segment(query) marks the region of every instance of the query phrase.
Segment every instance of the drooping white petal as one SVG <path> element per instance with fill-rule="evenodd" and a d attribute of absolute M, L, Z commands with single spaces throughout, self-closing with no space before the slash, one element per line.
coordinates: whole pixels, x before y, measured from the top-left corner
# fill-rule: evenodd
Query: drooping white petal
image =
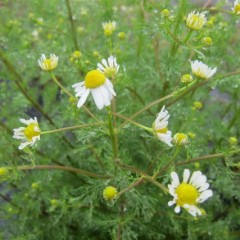
<path fill-rule="evenodd" d="M 102 97 L 101 93 L 98 89 L 97 87 L 97 89 L 93 89 L 91 90 L 92 94 L 93 97 L 96 105 L 100 110 L 103 109 L 104 105 L 103 97 Z"/>
<path fill-rule="evenodd" d="M 77 106 L 79 108 L 84 104 L 90 92 L 89 88 L 88 90 L 87 88 L 86 90 L 82 95 L 79 100 Z"/>
<path fill-rule="evenodd" d="M 202 192 L 197 200 L 197 202 L 201 203 L 205 201 L 210 197 L 214 195 L 213 194 L 212 190 L 207 190 L 203 192 Z"/>
<path fill-rule="evenodd" d="M 176 213 L 180 213 L 181 210 L 179 205 L 177 205 L 174 210 L 175 210 Z"/>

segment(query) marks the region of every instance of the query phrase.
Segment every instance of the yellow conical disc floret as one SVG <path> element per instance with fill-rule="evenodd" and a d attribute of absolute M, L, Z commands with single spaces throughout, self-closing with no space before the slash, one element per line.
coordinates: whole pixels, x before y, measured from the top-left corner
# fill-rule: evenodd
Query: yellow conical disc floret
<path fill-rule="evenodd" d="M 31 141 L 33 137 L 41 135 L 40 134 L 38 124 L 34 123 L 29 124 L 26 128 L 25 127 L 24 134 L 29 141 Z"/>
<path fill-rule="evenodd" d="M 106 80 L 106 79 L 105 75 L 98 70 L 93 70 L 89 72 L 88 72 L 85 79 L 85 83 L 84 83 L 86 88 L 90 88 L 91 89 L 96 88 L 104 84 Z"/>
<path fill-rule="evenodd" d="M 195 187 L 190 184 L 185 183 L 181 183 L 176 189 L 176 193 L 178 197 L 177 200 L 177 204 L 180 206 L 184 206 L 182 205 L 187 204 L 191 205 L 196 204 L 196 201 L 199 195 L 198 192 Z"/>
<path fill-rule="evenodd" d="M 107 186 L 104 190 L 103 193 L 103 197 L 106 201 L 110 201 L 116 198 L 118 193 L 117 189 L 115 187 L 111 186 Z"/>

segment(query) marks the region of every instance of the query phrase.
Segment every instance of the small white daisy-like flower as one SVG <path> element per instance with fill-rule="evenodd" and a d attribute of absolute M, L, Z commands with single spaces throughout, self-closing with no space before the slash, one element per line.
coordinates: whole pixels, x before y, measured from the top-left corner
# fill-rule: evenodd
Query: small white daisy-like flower
<path fill-rule="evenodd" d="M 102 25 L 104 32 L 105 36 L 111 36 L 115 30 L 116 28 L 116 22 L 114 21 L 111 21 L 107 22 L 103 22 Z"/>
<path fill-rule="evenodd" d="M 101 63 L 98 63 L 97 66 L 98 67 L 97 70 L 98 70 L 104 74 L 107 78 L 114 78 L 116 76 L 119 69 L 119 65 L 117 64 L 116 57 L 112 56 L 110 56 L 107 60 L 103 59 L 102 59 Z"/>
<path fill-rule="evenodd" d="M 206 17 L 204 13 L 201 13 L 193 11 L 194 12 L 189 13 L 187 17 L 186 22 L 187 27 L 191 29 L 192 30 L 198 30 L 202 28 L 206 22 L 207 21 Z"/>
<path fill-rule="evenodd" d="M 168 185 L 169 192 L 174 198 L 173 200 L 168 202 L 168 206 L 172 206 L 172 205 L 176 204 L 175 211 L 177 213 L 181 212 L 181 208 L 183 208 L 188 211 L 191 215 L 195 217 L 202 214 L 201 210 L 198 206 L 198 204 L 203 202 L 213 195 L 213 194 L 212 190 L 209 190 L 209 183 L 207 183 L 207 179 L 205 175 L 203 175 L 201 171 L 194 171 L 189 181 L 190 173 L 189 169 L 185 169 L 183 175 L 183 181 L 184 182 L 180 183 L 179 178 L 176 172 L 171 172 L 172 183 Z"/>
<path fill-rule="evenodd" d="M 200 61 L 197 60 L 193 61 L 190 60 L 191 67 L 192 71 L 195 76 L 203 79 L 207 79 L 211 77 L 216 73 L 217 69 L 216 66 L 214 69 L 209 67 L 205 64 Z"/>
<path fill-rule="evenodd" d="M 238 15 L 240 15 L 240 1 L 239 0 L 235 0 L 234 4 L 234 8 L 233 6 L 232 11 Z"/>
<path fill-rule="evenodd" d="M 39 66 L 40 66 L 42 70 L 46 71 L 50 71 L 54 70 L 57 66 L 58 62 L 58 56 L 57 56 L 54 54 L 50 54 L 50 58 L 46 58 L 45 54 L 42 54 L 40 59 L 38 60 Z"/>
<path fill-rule="evenodd" d="M 171 147 L 172 145 L 172 132 L 168 130 L 167 125 L 168 127 L 168 120 L 170 116 L 167 110 L 165 110 L 165 106 L 163 106 L 163 107 L 160 112 L 159 112 L 157 117 L 154 123 L 153 124 L 153 128 L 159 140 L 165 143 L 169 146 Z"/>
<path fill-rule="evenodd" d="M 75 88 L 76 96 L 76 97 L 80 97 L 77 106 L 79 108 L 84 104 L 90 92 L 91 92 L 95 102 L 96 106 L 101 110 L 105 106 L 109 106 L 112 99 L 116 94 L 113 88 L 113 86 L 111 82 L 108 78 L 104 77 L 106 76 L 98 70 L 93 70 L 88 72 L 85 78 L 85 81 L 78 83 L 75 84 L 71 87 Z"/>
<path fill-rule="evenodd" d="M 21 127 L 13 130 L 14 132 L 13 138 L 21 140 L 22 143 L 20 144 L 19 149 L 21 150 L 27 146 L 29 145 L 32 146 L 38 140 L 40 140 L 40 135 L 41 131 L 39 127 L 38 122 L 36 117 L 33 118 L 35 119 L 30 118 L 29 120 L 21 119 L 19 121 L 28 126 L 24 127 Z"/>

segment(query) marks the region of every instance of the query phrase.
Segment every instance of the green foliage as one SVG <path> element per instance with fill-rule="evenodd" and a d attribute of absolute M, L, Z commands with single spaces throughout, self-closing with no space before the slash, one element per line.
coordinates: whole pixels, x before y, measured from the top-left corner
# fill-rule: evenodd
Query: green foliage
<path fill-rule="evenodd" d="M 0 130 L 0 165 L 8 170 L 7 174 L 0 175 L 1 185 L 0 239 L 29 240 L 69 240 L 82 239 L 87 240 L 181 239 L 197 240 L 220 239 L 224 240 L 239 239 L 240 218 L 239 205 L 240 201 L 239 184 L 239 144 L 230 144 L 229 137 L 234 137 L 239 140 L 239 89 L 240 85 L 239 72 L 240 58 L 239 17 L 231 11 L 232 4 L 225 6 L 227 1 L 218 1 L 215 7 L 193 5 L 193 1 L 173 1 L 138 0 L 102 0 L 98 1 L 92 0 L 53 0 L 17 1 L 3 0 L 0 4 Z M 98 110 L 90 96 L 84 106 L 91 111 L 101 124 L 96 125 L 96 119 L 90 116 L 84 108 L 77 108 L 76 100 L 65 93 L 75 94 L 71 85 L 85 80 L 86 74 L 97 67 L 97 63 L 111 55 L 116 56 L 120 68 L 114 83 L 116 110 Z M 207 178 L 214 195 L 200 206 L 207 212 L 195 218 L 183 209 L 177 215 L 172 207 L 167 206 L 172 197 L 165 189 L 171 181 L 170 173 L 175 170 L 181 178 L 185 168 L 195 171 L 201 170 Z M 187 133 L 190 141 L 186 146 L 176 146 L 170 147 L 159 140 L 151 128 L 157 114 L 165 105 L 170 114 L 168 127 L 174 133 Z M 43 134 L 34 146 L 18 150 L 20 142 L 12 137 L 12 130 L 21 126 L 19 118 L 28 119 L 36 116 Z M 180 81 L 183 74 L 192 74 L 189 60 L 201 60 L 209 66 L 218 68 L 217 72 L 211 79 L 203 80 L 193 77 L 195 82 L 186 85 Z M 65 89 L 58 87 L 49 72 L 41 70 L 37 61 L 43 53 L 48 57 L 52 52 L 59 57 L 58 65 L 53 74 Z M 186 18 L 193 10 L 207 13 L 207 22 L 201 30 L 191 32 L 186 26 Z M 118 197 L 110 202 L 104 201 L 102 193 L 106 186 L 115 186 L 119 193 Z M 117 26 L 111 37 L 105 36 L 101 24 L 110 20 L 116 21 Z M 50 133 L 46 131 L 86 124 L 90 126 Z M 201 40 L 209 36 L 214 44 L 206 48 Z M 202 109 L 194 106 L 196 101 L 202 102 Z M 120 32 L 125 32 L 126 39 L 117 37 Z M 74 51 L 81 51 L 81 57 L 74 57 Z M 162 13 L 165 8 L 171 12 L 169 16 Z M 160 173 L 154 182 L 153 175 Z M 69 2 L 72 13 L 68 11 Z"/>

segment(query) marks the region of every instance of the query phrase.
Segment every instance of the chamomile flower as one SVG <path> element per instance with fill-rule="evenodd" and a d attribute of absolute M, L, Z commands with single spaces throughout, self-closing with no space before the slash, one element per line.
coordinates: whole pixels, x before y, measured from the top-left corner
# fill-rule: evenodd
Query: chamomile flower
<path fill-rule="evenodd" d="M 104 77 L 106 76 L 98 70 L 93 70 L 88 72 L 85 78 L 85 81 L 78 83 L 75 84 L 71 87 L 75 88 L 76 95 L 75 96 L 80 98 L 78 102 L 77 107 L 80 108 L 85 102 L 90 92 L 91 93 L 92 93 L 96 106 L 101 110 L 105 106 L 109 106 L 112 99 L 116 94 L 113 88 L 113 86 L 111 82 L 108 78 Z"/>
<path fill-rule="evenodd" d="M 98 67 L 97 70 L 98 70 L 104 74 L 107 78 L 114 78 L 116 75 L 119 69 L 119 65 L 117 64 L 116 57 L 112 56 L 110 56 L 107 60 L 103 59 L 102 59 L 101 63 L 98 63 L 97 66 Z"/>
<path fill-rule="evenodd" d="M 159 112 L 157 117 L 154 123 L 153 124 L 153 128 L 159 140 L 165 143 L 169 146 L 171 147 L 172 145 L 172 132 L 168 130 L 167 125 L 168 127 L 168 120 L 170 116 L 167 110 L 165 110 L 165 106 L 163 106 L 163 107 L 160 112 Z"/>
<path fill-rule="evenodd" d="M 111 36 L 115 30 L 116 28 L 116 22 L 114 21 L 110 21 L 108 22 L 103 22 L 102 25 L 104 31 L 104 35 L 107 36 Z"/>
<path fill-rule="evenodd" d="M 36 116 L 33 120 L 33 118 L 28 119 L 30 120 L 20 119 L 20 123 L 21 122 L 27 126 L 25 127 L 21 127 L 13 130 L 14 132 L 13 138 L 21 140 L 21 145 L 20 143 L 19 149 L 21 150 L 27 146 L 30 145 L 30 146 L 34 145 L 37 140 L 40 140 L 40 135 L 41 131 L 38 124 L 38 123 Z"/>
<path fill-rule="evenodd" d="M 240 15 L 240 1 L 239 0 L 235 0 L 234 5 L 233 9 L 232 7 L 233 12 L 237 14 L 238 15 Z"/>
<path fill-rule="evenodd" d="M 187 17 L 186 22 L 187 27 L 191 29 L 192 30 L 199 30 L 203 27 L 207 20 L 205 14 L 203 13 L 201 13 L 193 11 L 194 12 L 189 13 Z"/>
<path fill-rule="evenodd" d="M 214 69 L 209 67 L 205 64 L 202 62 L 197 60 L 193 61 L 190 60 L 191 66 L 192 71 L 195 76 L 200 78 L 203 79 L 207 79 L 211 77 L 216 73 L 217 69 L 216 66 Z"/>
<path fill-rule="evenodd" d="M 176 172 L 171 172 L 172 183 L 168 185 L 169 193 L 174 197 L 173 200 L 168 202 L 168 206 L 172 206 L 172 205 L 176 204 L 175 211 L 177 213 L 181 212 L 181 208 L 183 208 L 188 211 L 191 215 L 195 217 L 202 214 L 202 210 L 197 205 L 205 201 L 210 197 L 214 194 L 213 193 L 212 190 L 209 190 L 209 183 L 207 183 L 207 179 L 205 175 L 203 175 L 201 171 L 194 171 L 189 181 L 190 173 L 189 169 L 185 169 L 183 175 L 183 181 L 184 182 L 180 183 L 179 178 Z"/>
<path fill-rule="evenodd" d="M 46 71 L 50 71 L 54 70 L 57 66 L 58 62 L 58 56 L 57 56 L 54 54 L 50 54 L 50 58 L 46 58 L 45 54 L 42 54 L 40 59 L 38 60 L 39 66 L 40 66 L 42 70 Z"/>

